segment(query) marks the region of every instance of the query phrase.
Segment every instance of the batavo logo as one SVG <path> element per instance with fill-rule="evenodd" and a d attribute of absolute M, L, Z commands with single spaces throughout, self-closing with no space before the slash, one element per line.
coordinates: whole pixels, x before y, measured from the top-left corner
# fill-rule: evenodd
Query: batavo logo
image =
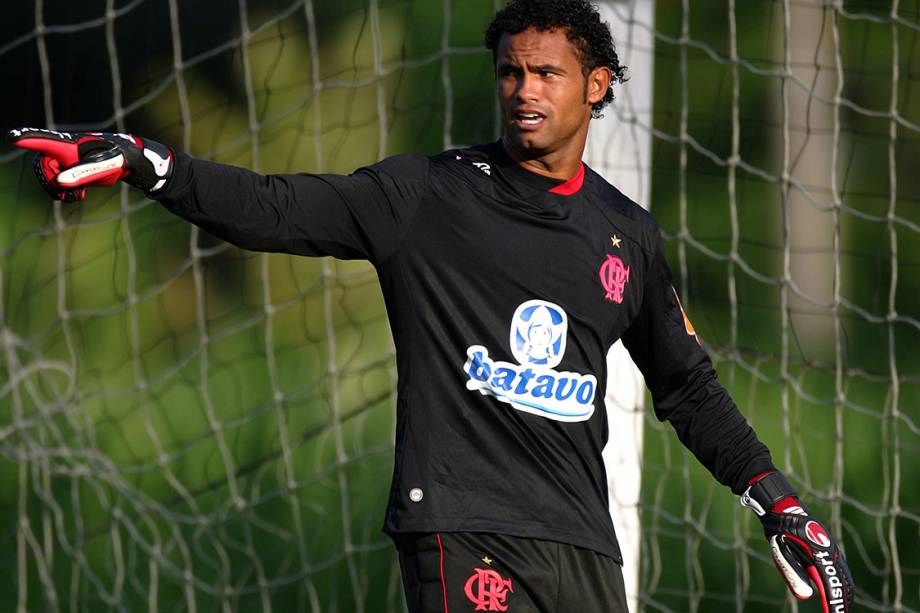
<path fill-rule="evenodd" d="M 607 254 L 607 258 L 602 264 L 599 271 L 600 280 L 605 290 L 605 299 L 620 304 L 623 302 L 623 294 L 626 284 L 629 280 L 630 272 L 630 268 L 624 264 L 620 258 L 611 254 Z"/>
<path fill-rule="evenodd" d="M 475 611 L 507 611 L 509 607 L 505 603 L 509 592 L 513 592 L 512 579 L 503 579 L 499 573 L 492 569 L 475 568 L 473 574 L 468 578 L 464 587 L 465 596 L 476 606 Z"/>
<path fill-rule="evenodd" d="M 518 306 L 512 319 L 510 334 L 510 350 L 518 364 L 491 359 L 487 347 L 472 344 L 467 350 L 467 359 L 463 368 L 468 377 L 466 389 L 479 391 L 482 395 L 490 395 L 518 410 L 560 421 L 585 421 L 593 414 L 597 381 L 595 375 L 553 370 L 562 360 L 566 348 L 567 328 L 567 316 L 564 310 L 556 304 L 540 300 L 530 300 Z"/>

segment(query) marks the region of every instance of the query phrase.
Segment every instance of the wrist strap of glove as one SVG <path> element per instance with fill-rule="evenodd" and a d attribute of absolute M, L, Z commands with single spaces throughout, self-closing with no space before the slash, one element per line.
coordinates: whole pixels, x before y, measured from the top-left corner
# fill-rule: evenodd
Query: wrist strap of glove
<path fill-rule="evenodd" d="M 778 471 L 772 471 L 761 477 L 742 494 L 740 503 L 744 506 L 750 508 L 759 516 L 764 516 L 767 512 L 772 510 L 777 502 L 789 497 L 797 497 L 797 493 L 782 473 Z"/>

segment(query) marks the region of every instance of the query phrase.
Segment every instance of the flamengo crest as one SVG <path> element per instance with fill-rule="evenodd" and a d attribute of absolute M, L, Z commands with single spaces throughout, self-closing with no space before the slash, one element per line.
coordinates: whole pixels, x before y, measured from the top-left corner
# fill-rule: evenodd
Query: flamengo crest
<path fill-rule="evenodd" d="M 505 603 L 508 592 L 513 592 L 512 579 L 503 579 L 499 573 L 492 569 L 475 568 L 473 574 L 468 579 L 464 587 L 464 591 L 468 599 L 476 606 L 475 611 L 505 611 L 509 608 Z"/>
<path fill-rule="evenodd" d="M 623 294 L 630 275 L 630 268 L 624 264 L 620 258 L 611 254 L 607 254 L 607 258 L 602 264 L 599 271 L 600 280 L 606 292 L 605 299 L 620 304 L 623 302 Z"/>

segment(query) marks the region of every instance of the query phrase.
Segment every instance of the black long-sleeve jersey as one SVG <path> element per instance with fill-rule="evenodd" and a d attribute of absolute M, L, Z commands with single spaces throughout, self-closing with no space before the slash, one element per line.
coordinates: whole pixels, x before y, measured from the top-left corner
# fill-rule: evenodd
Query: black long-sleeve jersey
<path fill-rule="evenodd" d="M 659 419 L 671 422 L 680 439 L 717 478 L 739 495 L 751 477 L 773 468 L 770 456 L 716 378 L 711 362 L 700 346 L 674 292 L 657 225 L 650 215 L 586 166 L 566 183 L 532 173 L 514 163 L 497 143 L 430 156 L 395 156 L 349 175 L 263 175 L 177 155 L 172 180 L 156 197 L 175 213 L 242 248 L 371 261 L 378 273 L 397 350 L 398 391 L 395 465 L 384 529 L 387 533 L 450 531 L 490 532 L 570 543 L 622 560 L 608 510 L 607 476 L 601 454 L 609 434 L 604 402 L 606 351 L 620 337 L 644 375 Z"/>

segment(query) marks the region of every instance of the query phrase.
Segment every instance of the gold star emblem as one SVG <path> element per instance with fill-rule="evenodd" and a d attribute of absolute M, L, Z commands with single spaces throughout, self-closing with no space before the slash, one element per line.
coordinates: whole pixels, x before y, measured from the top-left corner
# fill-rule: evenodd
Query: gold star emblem
<path fill-rule="evenodd" d="M 620 248 L 620 245 L 622 241 L 622 239 L 618 238 L 616 234 L 611 237 L 612 246 L 616 248 Z"/>
<path fill-rule="evenodd" d="M 491 559 L 486 555 L 481 558 L 482 560 L 485 564 L 490 565 L 492 564 L 493 560 Z"/>

